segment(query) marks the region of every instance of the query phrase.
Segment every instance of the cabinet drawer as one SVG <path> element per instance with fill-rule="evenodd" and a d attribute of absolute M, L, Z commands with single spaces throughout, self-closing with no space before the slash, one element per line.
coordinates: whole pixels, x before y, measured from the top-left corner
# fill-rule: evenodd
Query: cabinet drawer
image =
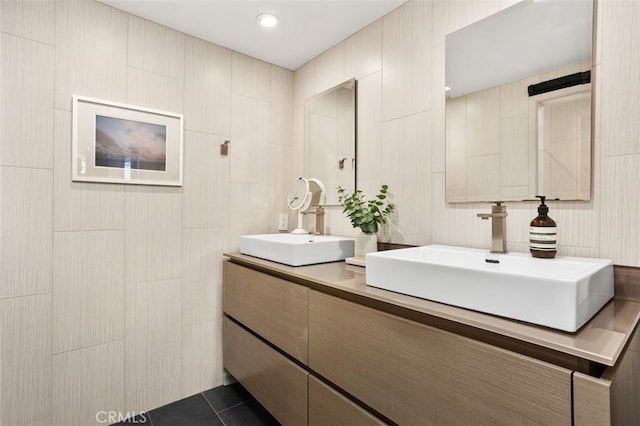
<path fill-rule="evenodd" d="M 308 400 L 307 396 L 308 372 L 301 368 L 237 324 L 232 320 L 225 316 L 223 322 L 223 359 L 224 367 L 283 425 L 292 425 L 299 426 L 307 423 L 307 414 Z"/>
<path fill-rule="evenodd" d="M 352 402 L 311 375 L 309 378 L 309 426 L 328 426 L 335 425 L 364 426 L 384 425 L 385 423 L 381 421 L 362 408 Z"/>
<path fill-rule="evenodd" d="M 633 337 L 622 357 L 618 361 L 614 367 L 607 368 L 600 378 L 588 376 L 579 372 L 575 372 L 573 377 L 574 389 L 574 422 L 575 426 L 592 425 L 622 425 L 640 425 L 640 363 L 640 329 L 636 329 Z"/>
<path fill-rule="evenodd" d="M 571 371 L 441 330 L 375 310 L 314 291 L 309 292 L 309 366 L 316 372 L 398 424 L 571 424 Z"/>
<path fill-rule="evenodd" d="M 301 362 L 306 364 L 308 360 L 308 288 L 226 261 L 224 265 L 223 294 L 223 306 L 224 312 L 253 331 Z"/>

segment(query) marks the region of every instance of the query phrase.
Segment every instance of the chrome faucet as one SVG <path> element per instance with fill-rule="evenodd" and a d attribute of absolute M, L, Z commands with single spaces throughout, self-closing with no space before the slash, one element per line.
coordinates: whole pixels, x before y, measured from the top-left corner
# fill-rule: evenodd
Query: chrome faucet
<path fill-rule="evenodd" d="M 502 202 L 499 201 L 491 207 L 491 213 L 478 213 L 477 216 L 484 220 L 492 219 L 492 244 L 491 253 L 507 253 L 506 244 L 506 218 L 507 214 L 506 210 L 506 206 L 502 205 Z"/>

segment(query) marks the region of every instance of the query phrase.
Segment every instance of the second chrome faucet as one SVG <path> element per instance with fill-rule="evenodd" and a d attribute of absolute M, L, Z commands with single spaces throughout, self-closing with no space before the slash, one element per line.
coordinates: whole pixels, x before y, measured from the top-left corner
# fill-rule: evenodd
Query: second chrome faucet
<path fill-rule="evenodd" d="M 507 217 L 506 206 L 499 201 L 491 207 L 491 213 L 478 213 L 477 216 L 484 220 L 491 219 L 492 223 L 492 240 L 491 253 L 507 253 L 506 242 L 506 215 Z"/>

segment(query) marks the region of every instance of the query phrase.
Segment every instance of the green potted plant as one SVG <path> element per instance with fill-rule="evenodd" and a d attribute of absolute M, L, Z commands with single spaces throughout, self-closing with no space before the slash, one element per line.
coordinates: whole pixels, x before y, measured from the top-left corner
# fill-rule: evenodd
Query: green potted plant
<path fill-rule="evenodd" d="M 338 199 L 343 208 L 343 212 L 350 220 L 353 227 L 361 230 L 365 237 L 356 239 L 356 244 L 355 255 L 363 255 L 369 252 L 377 250 L 377 233 L 381 225 L 387 223 L 387 218 L 395 209 L 395 205 L 387 200 L 388 185 L 383 184 L 379 193 L 373 199 L 365 200 L 365 196 L 362 190 L 357 190 L 353 193 L 349 194 L 342 186 L 338 186 Z"/>

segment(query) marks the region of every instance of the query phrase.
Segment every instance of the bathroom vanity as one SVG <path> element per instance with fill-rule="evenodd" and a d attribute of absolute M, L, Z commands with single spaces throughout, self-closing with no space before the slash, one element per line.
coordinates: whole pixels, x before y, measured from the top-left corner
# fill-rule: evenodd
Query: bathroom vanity
<path fill-rule="evenodd" d="M 640 315 L 640 304 L 636 297 L 640 283 L 627 269 L 616 269 L 616 297 L 576 333 L 568 333 L 366 286 L 364 269 L 339 262 L 299 267 L 292 267 L 237 253 L 225 254 L 223 286 L 224 324 L 224 367 L 284 425 L 383 424 L 640 424 L 640 339 L 635 331 Z"/>

